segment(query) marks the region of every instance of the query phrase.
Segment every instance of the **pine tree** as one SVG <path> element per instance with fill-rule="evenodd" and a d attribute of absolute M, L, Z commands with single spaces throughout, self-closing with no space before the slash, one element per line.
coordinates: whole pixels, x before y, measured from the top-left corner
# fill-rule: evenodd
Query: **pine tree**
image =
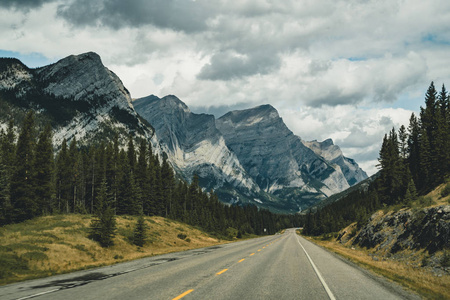
<path fill-rule="evenodd" d="M 15 153 L 15 143 L 14 124 L 12 120 L 8 123 L 6 134 L 2 129 L 0 137 L 0 225 L 8 224 L 13 222 L 12 215 L 12 208 L 11 204 L 10 197 L 11 176 L 13 172 Z"/>
<path fill-rule="evenodd" d="M 142 214 L 137 220 L 137 222 L 134 230 L 133 241 L 134 244 L 140 247 L 143 247 L 146 241 L 147 235 L 147 227 L 145 223 L 145 220 Z"/>
<path fill-rule="evenodd" d="M 114 245 L 114 239 L 116 232 L 116 221 L 114 211 L 110 204 L 110 200 L 108 200 L 107 186 L 106 179 L 103 179 L 101 182 L 96 203 L 95 214 L 90 226 L 90 238 L 100 243 L 101 247 L 109 247 Z"/>
<path fill-rule="evenodd" d="M 54 195 L 54 182 L 53 178 L 54 172 L 54 160 L 52 140 L 52 128 L 48 123 L 39 136 L 38 142 L 36 146 L 36 155 L 34 168 L 36 172 L 35 175 L 36 190 L 35 188 L 36 201 L 40 211 L 39 214 L 49 214 L 52 210 Z"/>
<path fill-rule="evenodd" d="M 66 139 L 64 139 L 62 143 L 61 148 L 57 156 L 56 165 L 56 192 L 57 204 L 55 208 L 60 212 L 69 212 L 69 205 L 71 190 L 71 168 L 69 152 Z"/>
<path fill-rule="evenodd" d="M 35 143 L 34 116 L 33 112 L 29 112 L 26 116 L 22 125 L 22 128 L 18 138 L 17 147 L 15 153 L 14 168 L 11 180 L 11 188 L 10 193 L 11 204 L 14 210 L 15 220 L 19 222 L 32 218 L 37 215 L 38 207 L 35 197 L 35 186 L 33 181 L 34 175 L 34 153 Z"/>
<path fill-rule="evenodd" d="M 419 166 L 420 158 L 420 143 L 419 145 L 420 127 L 419 122 L 413 112 L 410 118 L 410 122 L 408 128 L 409 135 L 408 138 L 408 154 L 409 152 L 408 161 L 409 169 L 411 172 L 412 177 L 416 185 L 419 184 L 419 178 L 420 170 Z"/>

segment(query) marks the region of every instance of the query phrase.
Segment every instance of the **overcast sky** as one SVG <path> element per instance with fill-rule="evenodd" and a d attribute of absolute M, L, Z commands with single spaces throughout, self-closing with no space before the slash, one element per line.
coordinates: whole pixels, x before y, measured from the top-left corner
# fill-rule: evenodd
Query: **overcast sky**
<path fill-rule="evenodd" d="M 195 112 L 215 113 L 216 117 L 229 110 L 248 108 L 263 104 L 270 104 L 276 108 L 290 129 L 304 140 L 332 138 L 342 149 L 345 155 L 355 159 L 370 175 L 374 173 L 382 137 L 394 126 L 407 125 L 412 111 L 417 112 L 424 101 L 424 94 L 432 80 L 439 89 L 444 84 L 450 85 L 450 1 L 446 0 L 282 0 L 241 0 L 237 1 L 191 0 L 0 0 L 0 56 L 17 57 L 30 67 L 44 66 L 69 55 L 93 51 L 100 55 L 104 64 L 121 78 L 134 99 L 152 94 L 162 97 L 170 93 L 176 95 Z"/>

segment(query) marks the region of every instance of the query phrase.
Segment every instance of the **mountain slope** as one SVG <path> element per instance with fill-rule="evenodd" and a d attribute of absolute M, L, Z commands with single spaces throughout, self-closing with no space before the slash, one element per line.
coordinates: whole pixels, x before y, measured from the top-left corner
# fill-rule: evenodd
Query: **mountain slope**
<path fill-rule="evenodd" d="M 251 109 L 230 112 L 216 120 L 217 127 L 223 135 L 229 148 L 233 150 L 248 173 L 253 177 L 260 188 L 266 191 L 295 202 L 300 208 L 308 206 L 328 196 L 346 189 L 350 186 L 347 181 L 339 166 L 331 164 L 325 159 L 304 145 L 299 137 L 295 136 L 286 126 L 274 108 L 268 104 Z"/>
<path fill-rule="evenodd" d="M 99 56 L 92 52 L 67 57 L 54 64 L 35 69 L 30 69 L 16 59 L 0 59 L 0 101 L 3 111 L 0 115 L 0 123 L 6 123 L 12 115 L 16 121 L 20 121 L 26 110 L 33 109 L 37 114 L 37 120 L 43 123 L 50 121 L 56 132 L 54 136 L 54 143 L 59 146 L 63 139 L 70 140 L 75 137 L 84 144 L 113 138 L 116 133 L 123 139 L 129 134 L 148 139 L 153 138 L 153 132 L 150 126 L 140 120 L 131 103 L 131 96 L 118 77 L 103 65 Z M 154 144 L 157 140 L 153 139 Z"/>
<path fill-rule="evenodd" d="M 348 158 L 344 156 L 339 146 L 335 145 L 331 139 L 326 140 L 322 142 L 315 141 L 317 140 L 307 142 L 302 140 L 303 144 L 312 150 L 318 155 L 326 159 L 329 163 L 338 165 L 341 169 L 346 179 L 350 186 L 351 186 L 368 178 L 367 174 L 363 171 L 353 159 Z"/>
<path fill-rule="evenodd" d="M 154 127 L 164 151 L 168 154 L 168 158 L 176 170 L 180 172 L 186 180 L 190 181 L 194 173 L 198 175 L 203 188 L 216 190 L 230 186 L 247 195 L 259 193 L 259 188 L 248 175 L 241 165 L 235 154 L 228 149 L 222 136 L 215 126 L 215 119 L 212 115 L 192 113 L 186 105 L 176 97 L 171 95 L 161 98 L 151 96 L 135 100 L 133 104 L 137 112 Z M 228 202 L 233 201 L 232 196 L 228 196 Z"/>

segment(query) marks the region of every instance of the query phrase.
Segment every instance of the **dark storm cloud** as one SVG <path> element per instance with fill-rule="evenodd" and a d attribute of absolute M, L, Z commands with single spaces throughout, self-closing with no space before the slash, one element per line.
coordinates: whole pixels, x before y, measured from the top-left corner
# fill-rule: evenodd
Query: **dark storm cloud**
<path fill-rule="evenodd" d="M 225 80 L 236 79 L 256 74 L 267 74 L 280 67 L 280 58 L 274 53 L 257 52 L 246 55 L 239 55 L 228 52 L 216 54 L 212 57 L 210 63 L 205 65 L 201 70 L 197 77 L 198 79 L 209 80 Z"/>
<path fill-rule="evenodd" d="M 207 1 L 164 0 L 133 0 L 129 1 L 117 0 L 77 0 L 66 4 L 60 5 L 58 9 L 58 15 L 66 20 L 70 23 L 76 26 L 94 26 L 101 25 L 117 29 L 124 27 L 139 27 L 145 25 L 153 25 L 157 27 L 171 29 L 177 31 L 192 32 L 201 31 L 206 28 L 205 22 L 208 17 L 214 14 L 215 8 Z"/>
<path fill-rule="evenodd" d="M 10 9 L 12 8 L 18 10 L 27 11 L 31 9 L 37 8 L 41 6 L 46 3 L 50 3 L 56 1 L 54 0 L 1 0 L 0 3 L 0 7 Z"/>

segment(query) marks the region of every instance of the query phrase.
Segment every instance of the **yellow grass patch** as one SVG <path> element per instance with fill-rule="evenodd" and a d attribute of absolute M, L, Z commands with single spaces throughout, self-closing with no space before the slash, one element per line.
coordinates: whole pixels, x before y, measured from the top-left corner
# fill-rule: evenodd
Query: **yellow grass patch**
<path fill-rule="evenodd" d="M 136 247 L 131 241 L 137 218 L 133 216 L 117 216 L 117 233 L 114 239 L 114 246 L 107 248 L 101 248 L 98 243 L 88 239 L 91 216 L 77 214 L 41 217 L 21 223 L 0 227 L 0 285 L 12 282 L 100 266 L 161 254 L 216 245 L 224 242 L 188 225 L 160 217 L 145 217 L 145 222 L 147 226 L 147 241 L 144 247 Z"/>
<path fill-rule="evenodd" d="M 357 247 L 347 247 L 335 241 L 324 241 L 317 238 L 305 237 L 311 241 L 331 251 L 340 255 L 365 268 L 383 276 L 404 286 L 426 298 L 437 299 L 450 299 L 450 275 L 444 275 L 439 277 L 427 270 L 418 266 L 420 260 L 425 254 L 422 252 L 411 253 L 410 259 L 403 261 L 397 261 L 389 259 L 384 259 L 380 257 L 374 258 L 373 254 L 375 251 L 364 249 Z M 404 252 L 406 258 L 409 254 Z"/>

